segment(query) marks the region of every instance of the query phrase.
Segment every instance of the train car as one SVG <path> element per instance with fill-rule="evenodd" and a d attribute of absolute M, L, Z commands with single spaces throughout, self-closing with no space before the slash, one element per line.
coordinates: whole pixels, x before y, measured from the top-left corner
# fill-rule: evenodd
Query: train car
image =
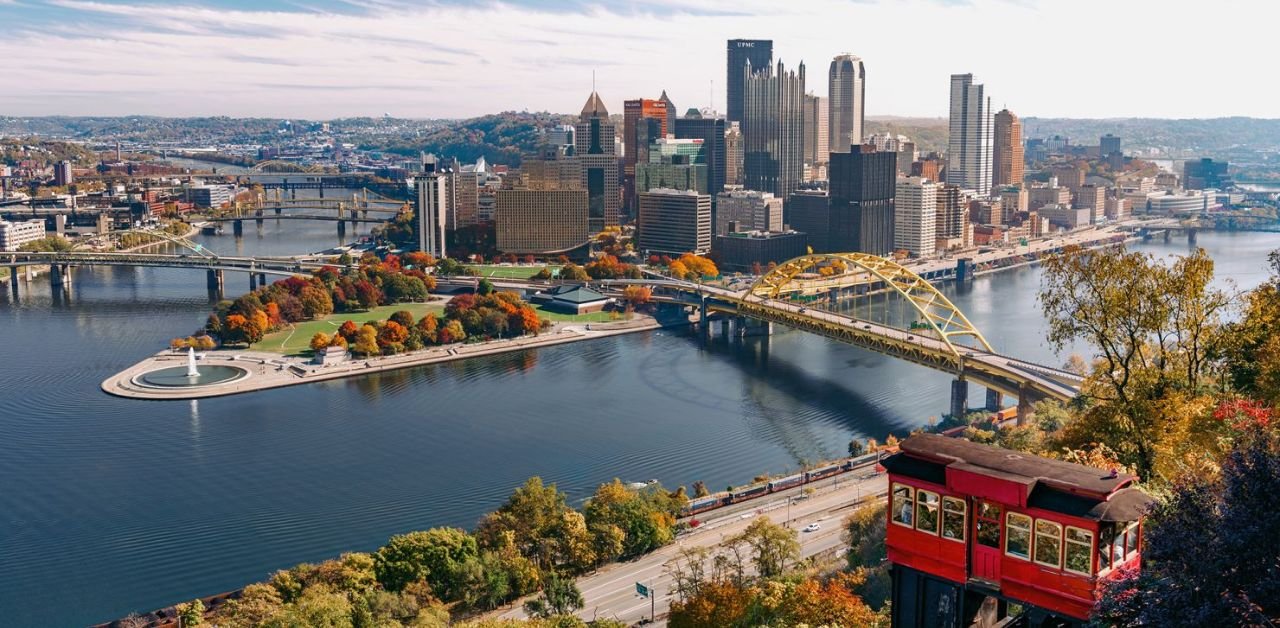
<path fill-rule="evenodd" d="M 768 492 L 772 493 L 801 485 L 804 480 L 804 474 L 796 474 L 768 482 Z"/>
<path fill-rule="evenodd" d="M 724 505 L 729 496 L 723 495 L 718 495 L 692 500 L 687 504 L 682 512 L 682 517 L 687 517 L 718 508 Z"/>
<path fill-rule="evenodd" d="M 881 461 L 889 475 L 890 487 L 886 541 L 888 558 L 893 564 L 893 626 L 919 625 L 926 619 L 938 627 L 967 627 L 988 596 L 1002 603 L 987 606 L 1001 612 L 1012 602 L 1026 609 L 1027 626 L 1084 626 L 1103 584 L 1126 568 L 1140 566 L 1142 515 L 1152 499 L 1132 485 L 1137 477 L 933 434 L 916 434 L 902 442 L 898 453 Z M 940 608 L 950 609 L 942 616 L 936 616 Z"/>
<path fill-rule="evenodd" d="M 805 482 L 811 482 L 838 474 L 841 470 L 841 465 L 836 464 L 815 469 L 805 473 Z"/>
<path fill-rule="evenodd" d="M 731 494 L 731 501 L 727 503 L 735 503 L 769 493 L 769 488 L 768 484 L 760 484 L 733 491 Z"/>

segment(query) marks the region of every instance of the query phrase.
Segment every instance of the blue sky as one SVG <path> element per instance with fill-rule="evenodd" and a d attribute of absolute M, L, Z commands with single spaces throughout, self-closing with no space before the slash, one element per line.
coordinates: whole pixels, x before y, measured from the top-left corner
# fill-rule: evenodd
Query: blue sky
<path fill-rule="evenodd" d="M 612 111 L 626 98 L 655 97 L 665 88 L 680 109 L 709 106 L 723 111 L 726 38 L 773 38 L 775 55 L 790 65 L 806 61 L 809 90 L 824 96 L 829 58 L 844 51 L 860 55 L 868 68 L 867 107 L 869 115 L 946 116 L 949 73 L 973 72 L 996 104 L 1025 116 L 1104 117 L 1211 117 L 1233 115 L 1280 117 L 1271 95 L 1240 88 L 1260 83 L 1249 61 L 1272 59 L 1270 26 L 1277 11 L 1270 3 L 1218 0 L 1211 5 L 1185 0 L 653 0 L 640 3 L 535 0 L 487 2 L 372 0 L 0 0 L 0 59 L 5 59 L 0 115 L 212 115 L 325 118 L 388 113 L 406 117 L 463 117 L 503 110 L 577 111 L 591 90 L 592 78 Z"/>

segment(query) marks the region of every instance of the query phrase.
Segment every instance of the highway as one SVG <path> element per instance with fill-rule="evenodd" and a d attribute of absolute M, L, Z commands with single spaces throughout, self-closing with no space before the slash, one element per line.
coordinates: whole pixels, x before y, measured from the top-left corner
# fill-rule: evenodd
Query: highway
<path fill-rule="evenodd" d="M 614 618 L 631 625 L 650 617 L 651 601 L 637 595 L 635 584 L 640 581 L 657 592 L 653 604 L 658 616 L 657 626 L 667 625 L 665 617 L 671 601 L 672 580 L 666 573 L 666 564 L 688 547 L 714 548 L 724 540 L 740 533 L 757 517 L 766 517 L 776 523 L 785 523 L 788 515 L 787 500 L 802 494 L 803 486 L 706 513 L 701 517 L 702 525 L 678 537 L 676 542 L 630 562 L 610 565 L 576 580 L 586 604 L 577 615 L 587 621 L 596 618 Z M 873 467 L 868 466 L 840 476 L 819 481 L 809 485 L 818 489 L 812 496 L 794 501 L 790 507 L 791 527 L 797 531 L 804 557 L 827 553 L 839 556 L 847 546 L 844 536 L 842 522 L 852 511 L 860 499 L 874 494 L 882 499 L 887 490 L 886 476 L 874 472 Z M 522 600 L 489 615 L 504 618 L 524 618 Z M 821 528 L 814 532 L 801 532 L 802 528 L 816 522 Z"/>

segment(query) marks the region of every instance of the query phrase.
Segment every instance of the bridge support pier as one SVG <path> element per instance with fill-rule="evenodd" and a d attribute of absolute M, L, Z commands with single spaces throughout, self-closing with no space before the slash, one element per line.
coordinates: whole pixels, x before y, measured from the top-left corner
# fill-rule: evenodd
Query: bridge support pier
<path fill-rule="evenodd" d="M 339 220 L 337 222 L 337 232 L 340 237 L 344 237 L 346 234 L 346 225 L 345 221 Z"/>
<path fill-rule="evenodd" d="M 274 212 L 277 216 L 282 214 L 282 207 L 278 206 L 274 208 Z"/>
<path fill-rule="evenodd" d="M 1197 242 L 1197 228 L 1188 228 L 1187 233 L 1188 237 L 1188 241 L 1190 245 L 1195 245 Z"/>
<path fill-rule="evenodd" d="M 1016 424 L 1019 426 L 1023 425 L 1026 421 L 1033 413 L 1033 408 L 1029 389 L 1025 386 L 1020 389 L 1017 402 L 1016 417 Z"/>
<path fill-rule="evenodd" d="M 951 383 L 950 415 L 954 418 L 960 419 L 964 417 L 967 412 L 968 394 L 968 382 L 963 377 L 959 377 Z"/>
<path fill-rule="evenodd" d="M 730 321 L 727 317 L 720 320 L 721 334 L 726 340 L 730 334 Z"/>
<path fill-rule="evenodd" d="M 263 213 L 263 209 L 257 209 L 255 215 L 255 221 L 258 228 L 261 229 L 264 223 Z"/>
<path fill-rule="evenodd" d="M 243 221 L 239 219 L 233 220 L 233 233 L 235 237 L 239 237 L 243 236 Z"/>
<path fill-rule="evenodd" d="M 703 298 L 698 307 L 698 311 L 699 315 L 698 324 L 699 335 L 703 338 L 707 338 L 710 334 L 708 305 L 706 299 Z"/>
<path fill-rule="evenodd" d="M 998 412 L 1001 408 L 1003 394 L 998 391 L 993 389 L 986 389 L 986 395 L 985 410 L 992 412 Z"/>
<path fill-rule="evenodd" d="M 267 282 L 266 273 L 258 273 L 258 284 L 261 286 L 266 286 Z"/>
<path fill-rule="evenodd" d="M 257 289 L 257 273 L 251 272 L 249 274 L 249 289 L 251 292 Z"/>
<path fill-rule="evenodd" d="M 224 292 L 224 275 L 222 270 L 212 269 L 207 271 L 207 288 L 211 295 L 215 295 L 220 299 Z"/>
<path fill-rule="evenodd" d="M 53 264 L 51 267 L 51 282 L 55 287 L 70 284 L 70 266 L 63 264 Z"/>
<path fill-rule="evenodd" d="M 19 296 L 19 288 L 18 284 L 19 280 L 19 270 L 25 270 L 25 267 L 14 267 L 10 269 L 9 283 L 14 301 L 16 302 Z"/>
<path fill-rule="evenodd" d="M 767 321 L 760 321 L 747 317 L 740 316 L 734 319 L 734 324 L 736 328 L 736 335 L 740 337 L 753 337 L 768 336 L 772 335 L 772 323 Z"/>

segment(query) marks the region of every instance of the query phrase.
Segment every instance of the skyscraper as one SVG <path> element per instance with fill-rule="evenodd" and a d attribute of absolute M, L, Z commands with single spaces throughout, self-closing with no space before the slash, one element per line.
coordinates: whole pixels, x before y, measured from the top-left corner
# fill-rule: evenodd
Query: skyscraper
<path fill-rule="evenodd" d="M 709 252 L 711 244 L 711 200 L 709 196 L 695 191 L 681 191 L 669 189 L 657 189 L 641 193 L 639 214 L 642 226 L 638 232 L 638 247 L 646 253 L 664 253 L 677 255 L 689 252 L 700 254 Z"/>
<path fill-rule="evenodd" d="M 706 162 L 708 167 L 708 193 L 714 198 L 722 190 L 726 182 L 728 165 L 728 159 L 726 143 L 726 123 L 724 118 L 704 116 L 692 108 L 684 117 L 676 119 L 674 127 L 674 134 L 677 139 L 703 139 Z"/>
<path fill-rule="evenodd" d="M 830 225 L 827 245 L 832 252 L 863 252 L 878 255 L 888 255 L 894 250 L 894 202 L 896 191 L 896 152 L 876 152 L 872 146 L 857 146 L 857 151 L 849 153 L 832 153 L 829 169 L 830 203 Z"/>
<path fill-rule="evenodd" d="M 667 94 L 666 90 L 663 90 L 658 100 L 664 103 L 666 114 L 666 134 L 674 133 L 675 123 L 677 116 L 677 111 L 675 106 Z"/>
<path fill-rule="evenodd" d="M 732 39 L 727 41 L 727 94 L 726 109 L 728 122 L 740 122 L 744 119 L 745 77 L 744 69 L 749 65 L 755 71 L 769 67 L 772 61 L 772 40 L 763 40 Z"/>
<path fill-rule="evenodd" d="M 853 145 L 861 145 L 864 137 L 865 83 L 865 72 L 862 60 L 855 55 L 844 54 L 835 57 L 829 67 L 829 114 L 828 118 L 829 130 L 829 148 L 831 152 L 849 153 Z"/>
<path fill-rule="evenodd" d="M 898 178 L 896 185 L 895 203 L 894 246 L 896 250 L 904 250 L 914 257 L 930 256 L 935 252 L 936 242 L 935 224 L 937 213 L 937 202 L 936 197 L 938 184 L 920 177 Z"/>
<path fill-rule="evenodd" d="M 1018 116 L 1005 109 L 994 115 L 994 137 L 992 154 L 993 166 L 992 189 L 1012 185 L 1023 185 L 1024 161 L 1021 125 Z"/>
<path fill-rule="evenodd" d="M 668 123 L 667 103 L 660 99 L 635 99 L 624 101 L 623 158 L 623 184 L 625 205 L 631 213 L 636 211 L 636 193 L 635 178 L 637 164 L 648 162 L 648 149 L 652 142 L 664 137 L 675 130 Z"/>
<path fill-rule="evenodd" d="M 434 155 L 426 155 L 423 160 L 423 173 L 416 178 L 419 245 L 419 250 L 440 259 L 446 256 L 445 234 L 449 210 L 447 177 L 442 173 L 437 171 L 437 162 Z"/>
<path fill-rule="evenodd" d="M 802 62 L 796 71 L 786 72 L 783 62 L 778 61 L 775 72 L 768 66 L 758 71 L 751 65 L 744 71 L 745 89 L 744 118 L 742 126 L 743 135 L 745 188 L 769 192 L 783 198 L 799 186 L 803 178 L 805 66 Z"/>
<path fill-rule="evenodd" d="M 826 165 L 829 159 L 829 125 L 827 99 L 809 94 L 805 96 L 804 112 L 805 162 L 808 167 L 808 180 L 826 180 Z"/>
<path fill-rule="evenodd" d="M 582 187 L 588 192 L 588 213 L 590 230 L 594 233 L 601 231 L 606 226 L 619 225 L 618 157 L 616 153 L 614 124 L 610 122 L 608 112 L 598 94 L 593 91 L 581 113 L 579 122 L 575 126 L 575 155 L 582 165 Z"/>
<path fill-rule="evenodd" d="M 725 170 L 724 185 L 742 185 L 743 179 L 743 154 L 742 135 L 739 121 L 729 123 L 725 131 L 724 143 L 725 149 Z"/>
<path fill-rule="evenodd" d="M 992 179 L 992 137 L 993 123 L 989 97 L 985 95 L 984 85 L 973 84 L 973 74 L 954 74 L 951 78 L 949 135 L 946 176 L 947 184 L 974 191 L 981 196 L 989 195 Z"/>

